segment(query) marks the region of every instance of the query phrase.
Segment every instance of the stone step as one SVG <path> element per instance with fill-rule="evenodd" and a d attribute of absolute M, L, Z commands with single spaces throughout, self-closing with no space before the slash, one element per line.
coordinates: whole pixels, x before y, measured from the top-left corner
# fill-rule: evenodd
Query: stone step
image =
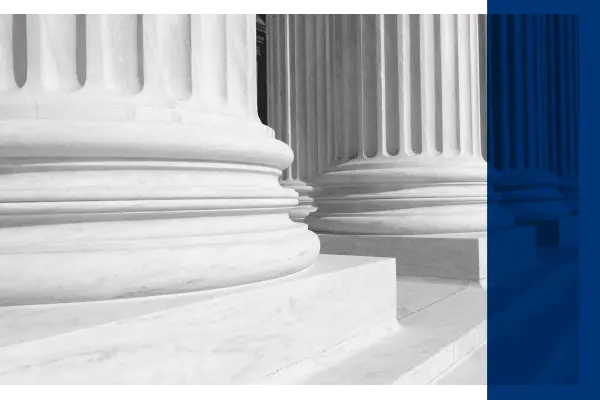
<path fill-rule="evenodd" d="M 308 360 L 292 369 L 283 371 L 269 379 L 271 383 L 340 384 L 486 384 L 487 378 L 487 344 L 486 291 L 469 281 L 399 276 L 397 280 L 398 318 L 403 330 L 387 337 L 381 332 L 381 339 L 375 344 L 372 339 L 375 335 L 371 333 L 368 340 L 354 339 L 325 352 L 316 359 Z M 536 302 L 529 299 L 539 297 L 546 293 L 560 293 L 572 284 L 573 266 L 576 261 L 575 255 L 571 250 L 542 248 L 536 261 L 518 276 L 514 276 L 510 284 L 503 284 L 503 289 L 508 288 L 507 299 L 497 311 L 504 320 L 518 316 L 518 320 L 524 323 L 546 310 L 543 303 L 533 307 L 525 306 Z M 510 336 L 513 332 L 509 329 L 500 330 L 499 336 Z M 477 307 L 483 304 L 482 310 Z M 421 335 L 416 337 L 417 330 Z"/>
<path fill-rule="evenodd" d="M 492 301 L 488 303 L 488 308 L 489 312 L 497 312 L 515 305 L 518 309 L 520 300 L 519 297 L 540 285 L 547 279 L 551 279 L 556 272 L 561 270 L 561 266 L 572 265 L 576 265 L 578 261 L 578 253 L 576 249 L 568 248 L 537 247 L 536 250 L 536 256 L 528 262 L 524 259 L 516 265 L 508 266 L 502 271 L 494 269 L 490 277 L 491 287 L 493 294 Z M 505 264 L 495 262 L 500 266 Z"/>
<path fill-rule="evenodd" d="M 419 311 L 435 303 L 443 300 L 469 287 L 473 284 L 466 280 L 453 279 L 425 278 L 405 276 L 399 276 L 396 278 L 397 306 L 397 318 L 400 319 Z"/>
<path fill-rule="evenodd" d="M 578 348 L 579 342 L 578 338 L 579 334 L 578 326 L 574 325 L 564 336 L 558 343 L 546 365 L 540 371 L 536 376 L 535 381 L 536 385 L 577 385 L 579 382 L 579 375 L 578 371 L 579 365 L 579 355 Z"/>
<path fill-rule="evenodd" d="M 322 353 L 266 378 L 256 382 L 260 384 L 428 384 L 478 346 L 486 339 L 486 291 L 479 288 L 468 287 L 400 319 L 401 331 L 387 335 L 381 330 L 379 341 L 373 341 L 373 332 L 368 340 L 360 337 L 344 342 Z"/>
<path fill-rule="evenodd" d="M 358 336 L 374 341 L 379 339 L 378 332 L 398 332 L 401 328 L 396 319 L 395 263 L 393 259 L 367 257 L 322 255 L 313 266 L 299 273 L 269 281 L 227 289 L 119 300 L 22 306 L 0 307 L 0 384 L 246 384 L 267 376 L 347 340 Z"/>
<path fill-rule="evenodd" d="M 460 361 L 439 377 L 431 384 L 440 385 L 487 385 L 487 342 L 484 343 L 467 355 Z"/>
<path fill-rule="evenodd" d="M 491 327 L 489 339 L 490 347 L 489 357 L 495 360 L 494 364 L 488 366 L 488 383 L 496 385 L 517 385 L 530 384 L 540 369 L 547 363 L 546 359 L 575 322 L 577 317 L 575 311 L 578 300 L 578 277 L 577 258 L 570 252 L 559 249 L 541 249 L 540 254 L 540 263 L 535 266 L 535 271 L 517 290 L 505 295 L 505 300 L 495 296 L 489 303 L 489 323 Z M 514 365 L 511 369 L 506 369 L 504 365 Z"/>
<path fill-rule="evenodd" d="M 458 371 L 465 358 L 487 338 L 486 301 L 487 291 L 466 281 L 396 276 L 392 259 L 323 255 L 314 267 L 302 273 L 273 282 L 237 288 L 233 290 L 117 301 L 0 308 L 0 381 L 36 383 L 50 382 L 107 383 L 210 383 L 219 382 L 265 384 L 424 384 L 440 382 L 454 370 Z M 508 329 L 502 334 L 509 338 L 520 333 L 519 325 L 547 312 L 548 304 L 534 300 L 550 298 L 573 283 L 573 254 L 560 250 L 542 249 L 539 264 L 531 267 L 538 279 L 533 282 L 524 281 L 524 286 L 498 311 L 506 320 L 494 319 Z M 225 324 L 211 337 L 216 347 L 195 340 L 212 331 L 210 324 L 203 327 L 202 322 L 223 318 L 221 310 L 247 316 L 249 312 L 262 319 L 261 323 L 239 317 L 230 320 L 229 337 L 223 337 Z M 231 348 L 231 354 L 205 353 L 205 347 Z M 221 365 L 211 372 L 205 369 L 209 358 Z M 243 337 L 249 339 L 238 349 L 231 340 Z M 176 348 L 182 339 L 188 353 L 180 353 Z M 114 366 L 123 363 L 130 365 L 125 374 Z M 132 353 L 126 351 L 128 339 L 135 348 Z M 275 332 L 286 332 L 286 338 L 270 335 Z M 244 348 L 259 339 L 265 343 Z M 206 355 L 196 357 L 191 354 L 197 350 Z M 239 365 L 238 372 L 230 371 L 232 365 Z M 235 359 L 239 361 L 233 364 L 220 362 Z M 392 322 L 394 306 L 397 322 Z M 263 364 L 269 356 L 269 367 Z M 160 357 L 165 363 L 155 363 Z M 268 304 L 271 311 L 263 312 Z"/>
<path fill-rule="evenodd" d="M 514 315 L 524 302 L 527 303 L 528 288 L 542 286 L 556 287 L 556 283 L 563 280 L 557 277 L 554 269 L 558 266 L 572 265 L 576 258 L 576 252 L 567 248 L 551 248 L 543 247 L 538 249 L 538 261 L 528 269 L 524 269 L 517 285 L 508 286 L 513 289 L 512 293 L 507 293 L 507 297 L 513 296 L 509 301 L 504 302 L 503 307 L 498 311 Z M 433 384 L 440 385 L 487 385 L 487 340 L 479 348 L 475 349 L 443 374 L 438 377 Z M 567 346 L 573 342 L 573 328 L 570 333 L 559 345 L 554 356 L 555 361 L 545 368 L 540 376 L 548 381 L 548 376 L 553 377 L 559 372 L 564 371 L 564 359 L 573 354 L 567 354 Z M 524 313 L 520 320 L 531 318 L 534 313 Z M 568 374 L 561 373 L 561 377 Z"/>

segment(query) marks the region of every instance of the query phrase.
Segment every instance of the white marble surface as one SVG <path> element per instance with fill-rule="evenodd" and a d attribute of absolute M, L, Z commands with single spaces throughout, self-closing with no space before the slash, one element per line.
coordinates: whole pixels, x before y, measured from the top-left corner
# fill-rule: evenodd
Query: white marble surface
<path fill-rule="evenodd" d="M 18 64 L 14 72 L 12 62 L 0 71 L 1 89 L 5 89 L 0 97 L 0 116 L 8 115 L 29 118 L 74 118 L 165 121 L 186 121 L 201 119 L 206 112 L 258 119 L 256 96 L 256 47 L 255 14 L 217 15 L 143 15 L 139 18 L 131 14 L 85 15 L 86 25 L 76 23 L 76 15 L 43 15 L 29 14 L 27 19 L 13 20 L 9 14 L 0 22 L 4 27 L 0 56 L 11 61 L 13 42 L 19 50 L 27 40 L 29 51 L 26 65 Z M 15 76 L 24 76 L 22 68 L 27 70 L 26 81 L 22 88 L 16 87 Z M 80 60 L 85 60 L 86 71 L 77 68 Z M 85 40 L 85 47 L 76 46 L 77 39 Z M 143 34 L 143 42 L 138 41 L 138 29 Z"/>
<path fill-rule="evenodd" d="M 454 366 L 441 377 L 433 384 L 440 385 L 487 385 L 487 341 L 475 349 Z"/>
<path fill-rule="evenodd" d="M 309 185 L 301 181 L 293 179 L 282 179 L 280 182 L 283 187 L 295 190 L 298 194 L 298 205 L 291 209 L 290 214 L 290 219 L 293 221 L 302 223 L 309 214 L 317 210 L 314 206 L 313 193 L 313 188 Z"/>
<path fill-rule="evenodd" d="M 315 211 L 306 217 L 305 221 L 314 232 L 342 234 L 405 235 L 476 232 L 487 231 L 487 167 L 483 155 L 481 101 L 480 90 L 484 76 L 479 72 L 485 59 L 480 52 L 479 43 L 484 26 L 477 15 L 381 15 L 275 15 L 269 17 L 270 32 L 268 54 L 270 86 L 276 88 L 270 95 L 269 119 L 280 138 L 294 148 L 297 158 L 287 172 L 294 178 L 309 182 L 315 189 Z M 444 126 L 443 135 L 435 127 Z"/>
<path fill-rule="evenodd" d="M 174 295 L 113 301 L 0 308 L 0 384 L 28 383 L 101 384 L 194 384 L 249 383 L 376 327 L 383 327 L 397 331 L 395 269 L 393 260 L 322 255 L 313 267 L 283 279 L 234 289 L 183 295 Z"/>
<path fill-rule="evenodd" d="M 280 172 L 289 166 L 295 156 L 288 145 L 275 139 L 273 130 L 261 123 L 257 113 L 256 46 L 256 15 L 30 15 L 18 17 L 0 15 L 0 57 L 3 61 L 0 73 L 0 306 L 92 301 L 172 294 L 229 287 L 281 277 L 309 267 L 320 254 L 316 235 L 288 218 L 289 211 L 298 204 L 298 193 L 279 184 Z M 28 42 L 26 64 L 11 62 L 13 43 L 19 48 Z M 25 81 L 16 86 L 15 77 L 27 72 Z"/>
<path fill-rule="evenodd" d="M 403 330 L 397 333 L 387 332 L 383 329 L 369 337 L 358 337 L 340 344 L 312 358 L 306 360 L 258 382 L 265 384 L 428 384 L 482 343 L 487 338 L 486 305 L 486 292 L 481 289 L 469 288 L 399 320 Z M 373 337 L 378 334 L 380 339 L 374 342 Z"/>
<path fill-rule="evenodd" d="M 401 319 L 421 310 L 439 301 L 441 301 L 465 289 L 471 285 L 471 282 L 464 280 L 452 279 L 424 278 L 404 276 L 397 276 L 397 295 L 398 299 L 397 308 L 397 318 Z"/>

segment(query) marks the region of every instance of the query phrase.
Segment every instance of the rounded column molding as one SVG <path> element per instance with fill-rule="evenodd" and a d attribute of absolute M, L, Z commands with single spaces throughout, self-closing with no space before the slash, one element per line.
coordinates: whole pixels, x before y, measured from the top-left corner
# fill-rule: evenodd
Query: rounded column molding
<path fill-rule="evenodd" d="M 504 170 L 498 174 L 492 183 L 495 189 L 501 193 L 502 201 L 516 218 L 523 221 L 542 219 L 549 216 L 561 217 L 571 215 L 572 207 L 565 200 L 565 195 L 558 189 L 562 182 L 558 176 L 547 170 L 528 170 Z"/>
<path fill-rule="evenodd" d="M 256 111 L 254 16 L 143 16 L 112 21 L 119 16 L 87 16 L 87 80 L 84 87 L 57 94 L 48 82 L 72 84 L 72 80 L 45 76 L 43 85 L 28 83 L 37 53 L 28 54 L 28 82 L 23 86 L 0 91 L 0 230 L 0 305 L 12 305 L 104 300 L 225 288 L 280 277 L 305 269 L 315 261 L 319 252 L 319 239 L 302 224 L 292 223 L 287 214 L 298 202 L 298 194 L 279 185 L 280 172 L 294 159 L 290 147 L 275 139 L 273 131 L 260 123 Z M 89 36 L 94 24 L 104 24 L 102 29 L 122 29 L 144 19 L 143 61 L 152 56 L 162 60 L 152 70 L 147 59 L 143 84 L 135 94 L 131 71 L 118 63 L 137 60 L 139 48 L 127 41 L 138 37 L 124 33 L 124 44 L 105 41 L 112 36 Z M 190 47 L 177 56 L 192 58 L 190 71 L 171 71 L 169 47 L 185 49 L 186 43 Z M 122 46 L 125 58 L 111 59 L 106 46 Z M 42 32 L 39 57 L 52 50 Z M 191 45 L 185 35 L 185 24 L 192 24 Z M 59 54 L 62 63 L 75 62 L 71 55 Z M 221 34 L 228 39 L 221 45 L 210 39 Z M 32 29 L 36 16 L 27 16 L 27 30 Z M 177 41 L 167 43 L 153 29 Z M 217 64 L 223 60 L 228 64 L 223 74 Z M 183 87 L 189 87 L 190 98 L 182 98 Z M 73 68 L 58 71 L 72 74 Z M 210 79 L 212 86 L 200 84 Z M 3 16 L 2 23 L 12 22 Z"/>
<path fill-rule="evenodd" d="M 485 232 L 487 228 L 486 221 L 487 188 L 485 162 L 469 157 L 460 160 L 435 156 L 418 156 L 402 158 L 386 156 L 369 159 L 359 159 L 331 168 L 313 183 L 319 190 L 317 212 L 308 217 L 307 222 L 314 231 L 327 233 L 411 235 L 474 232 Z"/>
<path fill-rule="evenodd" d="M 298 205 L 293 208 L 290 212 L 290 218 L 295 222 L 305 222 L 305 218 L 311 213 L 317 210 L 314 206 L 314 201 L 312 197 L 314 192 L 313 187 L 308 185 L 304 182 L 299 180 L 281 180 L 281 185 L 286 188 L 292 189 L 298 193 Z"/>

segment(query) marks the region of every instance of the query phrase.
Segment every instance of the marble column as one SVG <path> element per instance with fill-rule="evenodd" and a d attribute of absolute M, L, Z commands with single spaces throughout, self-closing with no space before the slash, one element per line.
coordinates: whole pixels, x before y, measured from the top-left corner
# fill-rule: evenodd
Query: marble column
<path fill-rule="evenodd" d="M 331 113 L 334 140 L 329 169 L 313 183 L 320 191 L 316 198 L 318 211 L 310 215 L 307 222 L 313 231 L 334 234 L 403 235 L 420 235 L 470 233 L 485 235 L 487 228 L 487 166 L 482 145 L 481 64 L 484 60 L 480 53 L 480 19 L 474 15 L 349 15 L 333 17 L 331 21 L 334 106 Z M 512 223 L 508 215 L 505 225 Z"/>
<path fill-rule="evenodd" d="M 257 44 L 256 42 L 257 62 L 257 105 L 259 117 L 264 124 L 268 123 L 267 111 L 268 107 L 267 102 L 267 59 L 266 26 L 266 14 L 257 14 L 256 19 L 257 31 L 256 36 Z"/>
<path fill-rule="evenodd" d="M 579 214 L 578 171 L 578 110 L 577 101 L 578 93 L 577 72 L 578 64 L 577 45 L 578 17 L 574 15 L 555 17 L 556 29 L 554 35 L 557 55 L 560 60 L 556 71 L 559 77 L 558 96 L 559 106 L 557 116 L 560 122 L 557 126 L 559 130 L 557 137 L 557 149 L 558 155 L 550 169 L 560 177 L 559 189 L 565 196 L 574 214 Z"/>
<path fill-rule="evenodd" d="M 317 135 L 318 148 L 325 151 L 312 156 L 311 163 L 320 169 L 312 182 L 316 210 L 305 219 L 310 228 L 320 235 L 322 253 L 396 257 L 398 274 L 483 281 L 487 275 L 487 231 L 491 230 L 515 240 L 520 253 L 528 259 L 535 258 L 533 229 L 515 228 L 513 216 L 498 206 L 500 196 L 487 185 L 486 138 L 486 28 L 484 15 L 331 15 L 324 18 L 325 46 L 313 48 L 312 54 L 303 55 L 303 60 L 315 57 L 325 82 L 317 85 L 325 120 Z M 290 46 L 294 53 L 305 46 Z M 293 100 L 306 102 L 306 108 L 313 105 L 305 99 Z M 291 123 L 295 123 L 295 116 L 290 113 Z"/>
<path fill-rule="evenodd" d="M 491 19 L 492 61 L 509 60 L 517 72 L 510 77 L 508 68 L 494 73 L 493 86 L 494 100 L 493 111 L 498 117 L 494 119 L 490 160 L 501 173 L 495 185 L 502 193 L 506 201 L 519 220 L 530 220 L 550 216 L 561 217 L 571 212 L 563 194 L 558 190 L 561 180 L 558 175 L 566 165 L 563 161 L 569 153 L 566 146 L 568 122 L 566 118 L 567 98 L 561 98 L 561 91 L 568 86 L 561 80 L 570 78 L 565 74 L 559 77 L 562 68 L 558 48 L 554 16 L 495 16 Z M 526 58 L 521 54 L 533 54 Z"/>
<path fill-rule="evenodd" d="M 324 253 L 396 257 L 399 274 L 480 280 L 485 278 L 488 207 L 497 207 L 496 195 L 488 197 L 485 139 L 485 31 L 483 15 L 330 15 L 326 16 L 276 16 L 271 18 L 283 28 L 277 40 L 286 37 L 288 62 L 296 67 L 280 69 L 282 76 L 306 69 L 307 78 L 302 71 L 300 85 L 292 86 L 286 101 L 275 102 L 270 114 L 275 114 L 291 127 L 296 126 L 300 138 L 297 165 L 313 171 L 302 176 L 312 178 L 316 210 L 304 219 L 310 229 L 319 234 Z M 489 222 L 494 229 L 512 227 L 515 219 L 508 213 L 495 212 L 496 219 Z M 313 45 L 311 32 L 317 32 L 317 41 Z M 278 88 L 274 96 L 284 96 Z M 304 89 L 299 95 L 296 88 Z"/>
<path fill-rule="evenodd" d="M 499 172 L 493 183 L 502 196 L 506 205 L 520 222 L 538 226 L 540 236 L 554 230 L 558 238 L 563 225 L 573 226 L 564 232 L 565 237 L 572 236 L 566 232 L 577 230 L 567 217 L 575 212 L 577 203 L 577 129 L 576 88 L 574 70 L 577 64 L 574 35 L 575 21 L 573 16 L 537 15 L 519 15 L 501 16 L 490 16 L 491 65 L 499 68 L 492 73 L 491 97 L 493 104 L 490 108 L 495 115 L 491 120 L 490 149 L 490 162 Z M 508 63 L 510 68 L 498 67 Z"/>
<path fill-rule="evenodd" d="M 331 76 L 329 51 L 331 51 L 329 40 L 331 15 L 268 15 L 268 84 L 269 126 L 275 130 L 277 139 L 286 143 L 293 149 L 295 158 L 291 166 L 283 172 L 281 183 L 284 187 L 295 189 L 299 194 L 299 205 L 292 210 L 290 216 L 294 221 L 303 222 L 307 215 L 316 210 L 313 200 L 315 190 L 310 183 L 325 169 L 327 145 L 323 140 L 326 136 L 329 122 L 327 118 L 331 94 L 328 89 Z"/>
<path fill-rule="evenodd" d="M 274 131 L 259 122 L 256 105 L 255 15 L 29 15 L 25 17 L 2 15 L 0 23 L 0 305 L 40 304 L 115 299 L 215 289 L 271 279 L 301 270 L 312 264 L 319 254 L 319 239 L 302 224 L 292 223 L 287 214 L 297 203 L 297 193 L 279 185 L 278 178 L 294 157 L 289 147 L 274 138 Z M 26 65 L 26 80 L 18 67 Z"/>

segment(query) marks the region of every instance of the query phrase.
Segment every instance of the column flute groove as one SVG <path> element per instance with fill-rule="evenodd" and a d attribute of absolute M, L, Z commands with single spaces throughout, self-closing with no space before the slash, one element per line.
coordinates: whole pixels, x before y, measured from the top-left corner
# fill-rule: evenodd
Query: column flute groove
<path fill-rule="evenodd" d="M 139 92 L 141 87 L 138 72 L 137 23 L 137 15 L 88 15 L 86 24 L 87 30 L 87 83 L 100 87 L 105 90 L 121 94 L 134 94 Z"/>
<path fill-rule="evenodd" d="M 13 15 L 0 15 L 0 92 L 17 89 L 17 86 L 14 74 L 13 43 Z"/>
<path fill-rule="evenodd" d="M 464 68 L 464 61 L 461 62 L 463 55 L 461 51 L 465 46 L 459 40 L 458 44 L 459 52 L 458 58 L 456 51 L 457 46 L 456 27 L 456 15 L 440 15 L 442 72 L 441 70 L 442 85 L 443 145 L 444 155 L 454 156 L 458 151 L 458 123 L 457 116 L 460 116 L 461 142 L 461 151 L 463 147 L 463 135 L 462 135 L 464 112 L 463 108 L 468 105 L 461 102 L 456 103 L 457 89 L 457 57 L 459 61 L 458 66 Z M 461 83 L 464 82 L 464 70 L 458 76 Z M 461 91 L 461 99 L 464 94 L 465 85 L 460 85 Z M 457 112 L 457 106 L 461 108 L 459 115 Z"/>
<path fill-rule="evenodd" d="M 421 72 L 421 112 L 422 118 L 421 125 L 422 133 L 421 137 L 422 149 L 422 154 L 429 155 L 435 155 L 437 152 L 435 140 L 436 139 L 435 128 L 435 67 L 434 38 L 434 15 L 421 15 L 419 20 L 420 26 L 420 50 Z"/>
<path fill-rule="evenodd" d="M 241 116 L 249 114 L 249 94 L 247 80 L 252 79 L 256 82 L 249 69 L 247 53 L 249 49 L 250 43 L 248 43 L 248 20 L 246 15 L 225 15 L 225 32 L 226 52 L 224 65 L 226 69 L 225 88 L 227 105 L 237 114 Z"/>
<path fill-rule="evenodd" d="M 191 95 L 191 86 L 190 19 L 190 15 L 143 15 L 144 42 L 144 84 L 143 91 L 147 93 L 162 92 L 168 99 L 187 100 Z"/>
<path fill-rule="evenodd" d="M 335 74 L 334 63 L 334 56 L 333 49 L 335 49 L 335 38 L 332 24 L 333 20 L 333 16 L 327 14 L 326 19 L 325 51 L 326 77 L 326 86 L 325 90 L 328 92 L 327 99 L 327 116 L 326 139 L 326 145 L 327 161 L 322 172 L 333 162 L 335 155 L 334 142 L 335 138 L 334 133 L 334 128 L 336 125 L 334 109 L 335 109 L 335 92 L 334 78 Z"/>
<path fill-rule="evenodd" d="M 327 45 L 328 38 L 327 27 L 327 15 L 319 15 L 314 18 L 316 18 L 316 28 L 315 32 L 316 42 L 316 56 L 314 62 L 316 70 L 316 77 L 315 84 L 316 96 L 317 130 L 315 133 L 315 144 L 317 148 L 318 158 L 316 175 L 322 174 L 327 166 L 328 162 L 328 148 L 329 136 L 327 131 L 329 123 L 328 115 L 330 111 L 329 102 L 330 96 L 328 92 L 329 76 L 328 77 Z M 319 62 L 319 60 L 325 60 L 325 62 Z"/>
<path fill-rule="evenodd" d="M 29 15 L 27 23 L 28 27 L 27 34 L 28 59 L 32 61 L 28 63 L 28 86 L 35 86 L 44 91 L 55 92 L 53 91 L 66 92 L 71 91 L 79 88 L 76 70 L 76 15 Z"/>
<path fill-rule="evenodd" d="M 201 103 L 203 107 L 217 109 L 224 106 L 227 100 L 227 80 L 231 69 L 227 67 L 227 55 L 228 45 L 226 32 L 227 28 L 227 17 L 223 15 L 191 15 L 191 34 L 193 38 L 191 51 L 192 57 L 192 87 L 193 99 Z"/>
<path fill-rule="evenodd" d="M 369 120 L 367 115 L 368 111 L 367 106 L 368 100 L 368 81 L 370 77 L 368 73 L 365 73 L 366 65 L 369 61 L 369 54 L 365 54 L 369 46 L 363 42 L 367 39 L 365 33 L 366 29 L 364 25 L 368 24 L 365 16 L 361 15 L 357 17 L 357 23 L 356 27 L 357 31 L 356 56 L 355 65 L 359 65 L 357 85 L 358 91 L 354 97 L 345 96 L 345 101 L 352 101 L 355 96 L 356 102 L 356 112 L 348 111 L 346 117 L 356 115 L 357 120 L 353 123 L 350 119 L 346 126 L 347 131 L 351 129 L 355 126 L 359 127 L 356 139 L 357 151 L 351 155 L 351 159 L 361 159 L 365 157 L 370 143 L 365 143 L 366 139 L 362 134 L 366 127 L 365 122 Z M 348 63 L 344 63 L 344 67 L 351 67 L 352 65 Z"/>
<path fill-rule="evenodd" d="M 385 69 L 385 65 L 381 62 L 385 50 L 380 46 L 385 42 L 379 37 L 381 24 L 376 15 L 360 15 L 358 50 L 355 54 L 357 60 L 352 64 L 345 63 L 342 68 L 357 69 L 359 91 L 356 96 L 356 102 L 358 106 L 357 115 L 359 119 L 356 124 L 349 123 L 356 131 L 355 135 L 359 138 L 360 146 L 353 159 L 362 160 L 367 157 L 372 157 L 385 153 L 385 128 L 383 124 L 386 110 L 385 97 L 385 89 L 383 85 L 382 78 L 375 73 Z M 374 135 L 366 134 L 373 131 Z"/>
<path fill-rule="evenodd" d="M 304 179 L 309 180 L 318 174 L 318 163 L 319 159 L 317 150 L 318 146 L 317 139 L 318 130 L 317 89 L 317 75 L 316 54 L 317 50 L 316 23 L 316 16 L 306 15 L 306 24 L 305 56 L 306 68 L 305 82 L 306 94 L 306 125 L 305 129 L 306 141 L 306 152 L 305 159 L 300 161 L 306 168 Z"/>
<path fill-rule="evenodd" d="M 375 23 L 376 35 L 375 33 L 376 51 L 376 67 L 377 83 L 376 87 L 377 91 L 377 119 L 377 151 L 376 156 L 382 157 L 388 155 L 387 146 L 387 133 L 386 129 L 387 123 L 386 80 L 386 71 L 385 32 L 385 21 L 383 15 L 377 15 Z M 363 130 L 362 135 L 367 134 Z"/>
<path fill-rule="evenodd" d="M 572 15 L 568 15 L 562 23 L 561 36 L 565 38 L 561 47 L 562 75 L 567 77 L 562 83 L 563 87 L 564 119 L 564 123 L 560 126 L 563 131 L 560 149 L 562 155 L 561 159 L 562 165 L 560 177 L 561 178 L 560 189 L 567 199 L 572 210 L 573 214 L 579 214 L 577 162 L 578 162 L 578 142 L 576 97 L 577 85 L 576 80 L 575 61 L 577 56 L 575 52 L 577 29 L 577 25 L 574 21 L 579 17 Z"/>
<path fill-rule="evenodd" d="M 457 15 L 457 33 L 458 63 L 459 85 L 459 120 L 460 136 L 459 141 L 461 154 L 469 156 L 473 155 L 473 144 L 471 112 L 471 105 L 474 101 L 471 97 L 471 75 L 472 77 L 470 54 L 470 41 L 471 43 L 469 28 L 470 23 L 468 15 Z M 444 141 L 444 153 L 446 150 L 446 144 Z"/>
<path fill-rule="evenodd" d="M 482 124 L 481 111 L 482 107 L 481 90 L 480 58 L 479 45 L 479 33 L 480 29 L 477 15 L 470 15 L 470 52 L 471 83 L 471 126 L 473 145 L 473 154 L 478 157 L 484 158 L 481 138 L 482 134 Z M 483 58 L 486 58 L 484 53 Z M 483 79 L 486 79 L 484 74 Z"/>
<path fill-rule="evenodd" d="M 400 147 L 399 156 L 413 156 L 414 154 L 412 143 L 412 135 L 411 88 L 411 62 L 410 58 L 411 52 L 410 15 L 401 15 L 397 17 L 399 38 L 398 39 L 398 57 L 399 63 L 398 67 L 401 75 L 399 91 L 400 131 L 399 129 L 400 141 Z"/>

